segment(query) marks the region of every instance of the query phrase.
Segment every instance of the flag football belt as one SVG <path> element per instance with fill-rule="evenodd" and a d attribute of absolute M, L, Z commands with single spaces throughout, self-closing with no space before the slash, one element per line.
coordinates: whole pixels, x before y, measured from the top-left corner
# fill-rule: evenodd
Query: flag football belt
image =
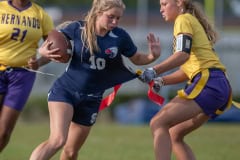
<path fill-rule="evenodd" d="M 209 71 L 213 70 L 211 69 L 208 69 L 201 71 L 201 77 L 194 88 L 189 95 L 186 94 L 183 89 L 178 91 L 178 96 L 186 99 L 193 99 L 197 97 L 203 89 L 207 82 L 209 77 Z M 229 100 L 227 104 L 227 108 L 226 108 L 223 110 L 218 109 L 215 113 L 218 115 L 222 114 L 226 109 L 230 108 L 233 102 L 232 99 L 232 93 L 229 98 Z M 189 83 L 191 83 L 190 81 Z"/>
<path fill-rule="evenodd" d="M 108 107 L 112 104 L 113 101 L 116 96 L 116 95 L 122 84 L 119 84 L 115 86 L 114 85 L 113 92 L 106 96 L 101 102 L 99 109 L 100 111 Z M 149 99 L 157 104 L 161 106 L 164 102 L 164 98 L 153 91 L 153 84 L 154 84 L 152 80 L 149 84 L 148 95 Z M 141 70 L 136 70 L 135 73 L 136 74 L 139 76 L 143 73 L 142 72 Z"/>

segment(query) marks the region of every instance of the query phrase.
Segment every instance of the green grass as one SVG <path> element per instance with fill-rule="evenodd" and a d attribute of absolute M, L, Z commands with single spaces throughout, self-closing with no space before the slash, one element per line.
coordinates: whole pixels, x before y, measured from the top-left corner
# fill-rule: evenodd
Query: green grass
<path fill-rule="evenodd" d="M 106 123 L 99 121 L 93 128 L 84 146 L 80 152 L 79 159 L 84 160 L 135 160 L 133 159 L 142 160 L 153 160 L 154 158 L 153 154 L 152 139 L 149 126 L 145 125 L 133 126 L 124 126 L 112 123 Z M 239 124 L 225 123 L 208 123 L 198 130 L 189 135 L 186 139 L 193 148 L 198 160 L 234 160 L 239 159 L 240 155 L 239 148 L 240 150 L 240 129 Z M 44 121 L 40 122 L 18 122 L 13 134 L 10 142 L 6 149 L 0 155 L 0 160 L 28 160 L 30 153 L 37 145 L 48 137 L 49 129 L 48 121 Z M 52 159 L 53 160 L 58 160 L 59 153 Z"/>

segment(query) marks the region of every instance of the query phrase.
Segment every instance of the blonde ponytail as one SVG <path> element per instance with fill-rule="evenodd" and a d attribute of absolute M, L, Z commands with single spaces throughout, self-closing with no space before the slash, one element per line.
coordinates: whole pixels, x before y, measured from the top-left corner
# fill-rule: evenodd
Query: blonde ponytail
<path fill-rule="evenodd" d="M 189 13 L 191 14 L 197 18 L 204 29 L 206 34 L 208 37 L 209 41 L 213 44 L 215 44 L 218 39 L 218 35 L 216 31 L 214 29 L 212 25 L 209 21 L 207 17 L 204 13 L 202 8 L 201 8 L 199 3 L 195 2 L 193 2 L 190 0 L 186 0 L 184 1 L 185 3 L 185 13 Z"/>

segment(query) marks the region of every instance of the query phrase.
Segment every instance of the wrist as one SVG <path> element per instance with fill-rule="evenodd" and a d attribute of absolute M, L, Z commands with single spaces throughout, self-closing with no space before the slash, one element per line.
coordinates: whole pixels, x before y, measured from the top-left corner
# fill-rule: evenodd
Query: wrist
<path fill-rule="evenodd" d="M 152 67 L 148 68 L 148 69 L 151 73 L 152 71 L 153 77 L 154 78 L 158 77 L 157 76 L 156 70 Z"/>
<path fill-rule="evenodd" d="M 51 60 L 45 57 L 40 57 L 37 61 L 39 67 L 40 67 L 50 62 Z"/>

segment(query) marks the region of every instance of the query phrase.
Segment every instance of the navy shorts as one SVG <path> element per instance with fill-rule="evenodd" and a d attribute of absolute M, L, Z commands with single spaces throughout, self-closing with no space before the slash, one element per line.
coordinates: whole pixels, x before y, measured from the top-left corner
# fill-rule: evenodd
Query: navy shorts
<path fill-rule="evenodd" d="M 103 92 L 96 93 L 92 94 L 86 94 L 74 91 L 70 91 L 66 89 L 63 87 L 58 86 L 58 87 L 54 85 L 50 90 L 48 96 L 48 101 L 53 101 L 64 102 L 68 103 L 72 105 L 74 110 L 72 121 L 78 124 L 80 124 L 86 126 L 92 126 L 96 121 L 97 116 L 99 111 L 100 104 L 102 99 Z"/>
<path fill-rule="evenodd" d="M 22 68 L 11 68 L 11 70 L 1 71 L 0 72 L 0 94 L 5 96 L 4 97 L 2 104 L 9 107 L 14 109 L 18 111 L 22 111 L 22 110 L 25 105 L 28 98 L 30 94 L 36 77 L 36 74 L 37 73 L 28 71 Z"/>
<path fill-rule="evenodd" d="M 227 107 L 231 93 L 231 87 L 226 76 L 224 72 L 220 70 L 209 70 L 209 75 L 210 73 L 208 80 L 206 84 L 200 93 L 194 99 L 195 102 L 201 107 L 205 114 L 206 114 L 212 118 L 214 118 L 219 114 L 215 114 L 217 110 L 224 111 Z M 192 83 L 188 85 L 185 89 L 185 93 L 190 94 L 195 87 L 201 77 L 201 73 L 199 73 L 193 78 Z"/>

